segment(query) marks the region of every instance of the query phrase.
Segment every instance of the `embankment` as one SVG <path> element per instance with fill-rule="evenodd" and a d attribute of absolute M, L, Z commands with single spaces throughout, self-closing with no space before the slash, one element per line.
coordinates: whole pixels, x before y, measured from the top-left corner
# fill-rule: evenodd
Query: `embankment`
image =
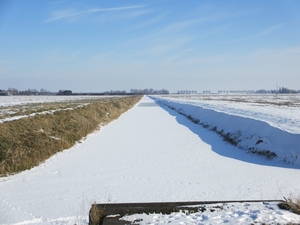
<path fill-rule="evenodd" d="M 265 157 L 271 160 L 272 159 L 277 160 L 300 167 L 300 134 L 294 134 L 270 125 L 266 122 L 245 117 L 227 114 L 222 112 L 218 112 L 211 109 L 206 109 L 200 106 L 192 105 L 187 103 L 169 100 L 161 98 L 154 98 L 158 104 L 164 105 L 189 119 L 193 122 L 203 126 L 205 128 L 215 132 L 222 137 L 224 141 L 236 146 L 240 149 L 244 150 L 250 153 Z"/>
<path fill-rule="evenodd" d="M 0 124 L 0 175 L 3 176 L 32 168 L 50 157 L 56 153 L 72 146 L 90 133 L 99 128 L 99 125 L 104 125 L 117 118 L 126 111 L 136 104 L 141 98 L 141 96 L 133 96 L 131 97 L 120 97 L 112 98 L 106 101 L 95 100 L 95 102 L 68 110 L 62 110 L 52 113 L 42 114 L 38 114 L 32 117 L 27 117 L 17 120 L 6 122 Z"/>

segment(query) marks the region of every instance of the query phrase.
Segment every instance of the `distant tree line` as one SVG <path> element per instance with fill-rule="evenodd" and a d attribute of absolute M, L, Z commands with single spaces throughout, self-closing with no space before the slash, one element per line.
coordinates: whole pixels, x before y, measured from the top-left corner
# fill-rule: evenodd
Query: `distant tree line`
<path fill-rule="evenodd" d="M 165 89 L 157 90 L 155 90 L 151 88 L 152 89 L 132 89 L 131 88 L 130 93 L 135 94 L 147 94 L 151 95 L 160 94 L 169 94 L 169 91 Z"/>
<path fill-rule="evenodd" d="M 9 88 L 6 90 L 1 90 L 0 88 L 0 95 L 138 95 L 143 94 L 141 95 L 147 94 L 151 95 L 160 94 L 169 94 L 169 91 L 165 89 L 158 90 L 150 89 L 131 89 L 129 93 L 124 90 L 114 90 L 102 92 L 72 92 L 72 90 L 60 90 L 57 92 L 52 92 L 47 90 L 43 88 L 39 91 L 36 89 L 31 89 L 20 91 L 18 89 L 14 88 Z"/>
<path fill-rule="evenodd" d="M 197 94 L 197 91 L 195 90 L 181 90 L 177 91 L 177 94 Z"/>
<path fill-rule="evenodd" d="M 35 89 L 30 89 L 19 91 L 19 90 L 15 88 L 11 88 L 11 87 L 6 90 L 0 90 L 0 94 L 3 95 L 52 95 L 56 94 L 54 93 L 42 88 L 43 89 L 39 89 L 41 90 L 39 91 Z"/>
<path fill-rule="evenodd" d="M 82 93 L 72 93 L 72 95 L 142 95 L 149 94 L 147 95 L 165 94 L 169 94 L 169 91 L 164 89 L 160 90 L 148 89 L 131 89 L 130 92 L 126 92 L 125 90 L 122 91 L 118 90 L 114 90 L 102 92 L 98 92 Z"/>
<path fill-rule="evenodd" d="M 278 93 L 284 94 L 293 93 L 300 93 L 300 90 L 295 91 L 297 90 L 292 90 L 284 87 L 280 87 L 278 91 Z"/>
<path fill-rule="evenodd" d="M 0 88 L 0 95 L 165 95 L 169 94 L 169 91 L 165 89 L 157 90 L 151 88 L 149 89 L 131 89 L 129 93 L 124 90 L 114 90 L 102 92 L 73 92 L 70 90 L 60 90 L 57 92 L 52 92 L 43 88 L 41 88 L 39 92 L 37 89 L 29 89 L 21 91 L 15 88 L 10 87 L 6 90 Z M 224 90 L 219 90 L 218 93 L 221 94 L 235 93 L 256 94 L 299 94 L 300 90 L 294 90 L 284 87 L 279 87 L 278 90 L 269 90 L 261 89 L 254 91 L 247 90 L 247 91 L 243 90 L 237 91 L 232 90 L 228 91 Z M 176 92 L 178 94 L 197 94 L 197 90 L 181 90 Z M 209 94 L 211 93 L 210 89 L 202 92 L 204 94 Z"/>
<path fill-rule="evenodd" d="M 260 94 L 267 94 L 269 93 L 274 94 L 278 93 L 276 94 L 295 94 L 300 93 L 300 90 L 294 90 L 287 88 L 283 87 L 279 87 L 279 89 L 277 90 L 269 90 L 261 89 L 256 91 L 255 93 Z"/>

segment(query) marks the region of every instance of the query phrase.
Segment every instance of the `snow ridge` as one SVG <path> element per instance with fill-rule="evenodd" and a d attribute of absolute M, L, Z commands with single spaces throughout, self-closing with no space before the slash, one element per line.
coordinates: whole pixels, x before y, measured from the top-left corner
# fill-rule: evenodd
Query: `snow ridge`
<path fill-rule="evenodd" d="M 295 134 L 271 125 L 265 121 L 241 116 L 243 115 L 233 115 L 225 112 L 221 112 L 211 109 L 207 109 L 198 105 L 193 105 L 188 102 L 172 100 L 173 99 L 167 99 L 160 97 L 152 97 L 158 104 L 165 105 L 171 109 L 185 116 L 194 122 L 214 131 L 223 137 L 227 141 L 241 149 L 245 150 L 251 153 L 267 157 L 269 159 L 274 159 L 300 167 L 300 134 Z"/>

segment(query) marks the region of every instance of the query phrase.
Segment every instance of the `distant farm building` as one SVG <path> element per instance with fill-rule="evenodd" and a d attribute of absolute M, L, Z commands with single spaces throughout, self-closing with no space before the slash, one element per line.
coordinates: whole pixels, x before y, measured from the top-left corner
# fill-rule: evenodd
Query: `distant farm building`
<path fill-rule="evenodd" d="M 0 96 L 6 96 L 10 94 L 4 90 L 0 90 Z"/>
<path fill-rule="evenodd" d="M 61 90 L 56 94 L 59 95 L 72 95 L 72 91 L 70 90 Z"/>

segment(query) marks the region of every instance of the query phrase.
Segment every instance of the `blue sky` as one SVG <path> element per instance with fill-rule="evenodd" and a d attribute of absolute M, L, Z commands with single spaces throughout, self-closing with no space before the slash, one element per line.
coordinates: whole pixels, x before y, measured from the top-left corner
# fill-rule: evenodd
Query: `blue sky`
<path fill-rule="evenodd" d="M 172 92 L 179 90 L 196 90 L 200 93 L 204 90 L 244 90 L 275 89 L 276 85 L 300 90 L 300 0 L 268 0 L 234 1 L 192 0 L 188 1 L 168 0 L 136 1 L 132 0 L 100 1 L 72 1 L 54 0 L 50 1 L 30 0 L 12 0 L 10 1 L 0 1 L 0 90 L 12 87 L 22 90 L 43 88 L 52 91 L 68 89 L 78 92 L 117 90 L 129 90 L 134 88 L 168 89 Z"/>

